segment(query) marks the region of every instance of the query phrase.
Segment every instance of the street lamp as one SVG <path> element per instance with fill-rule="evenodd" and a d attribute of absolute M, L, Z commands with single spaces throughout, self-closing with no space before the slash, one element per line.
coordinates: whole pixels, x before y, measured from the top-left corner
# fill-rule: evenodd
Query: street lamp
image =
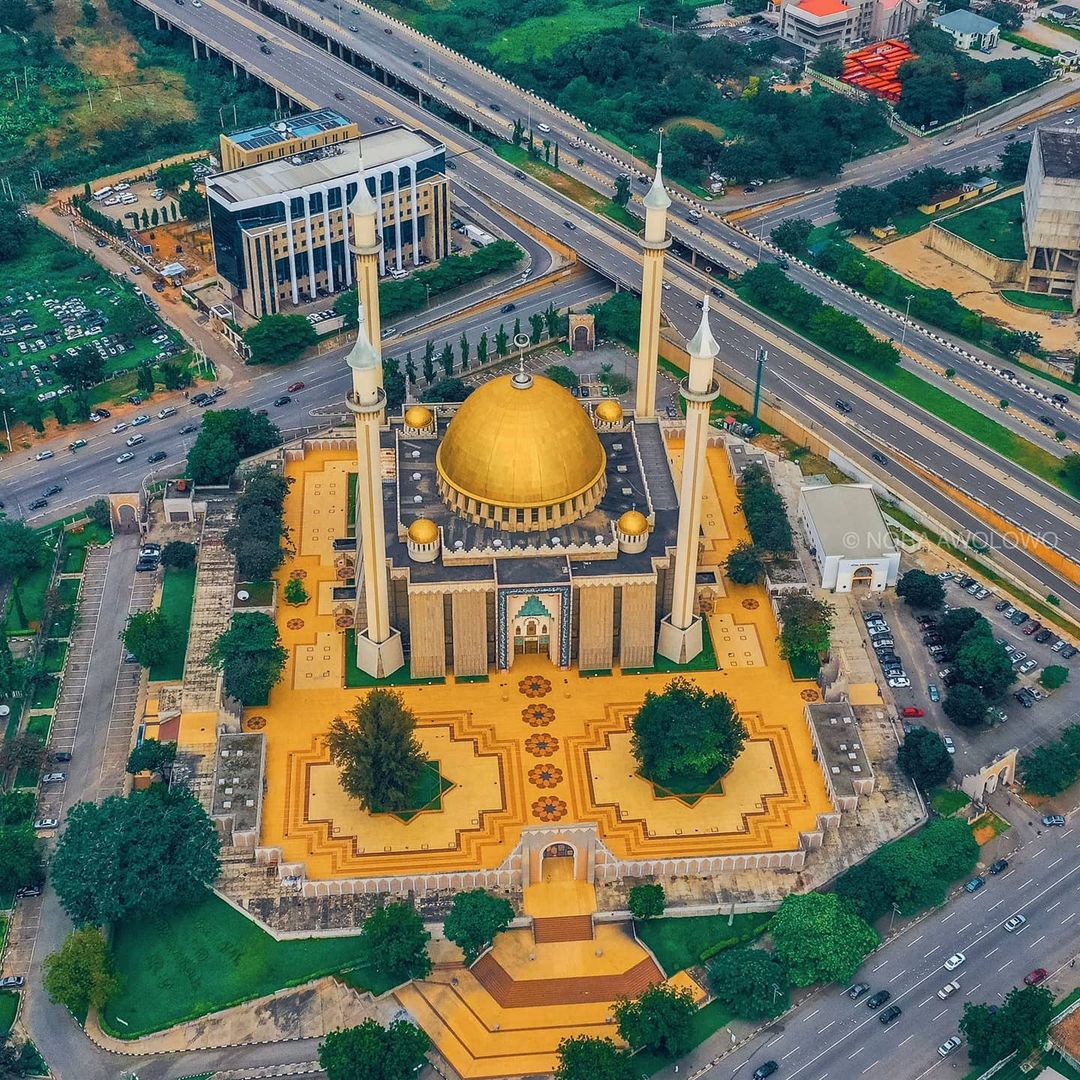
<path fill-rule="evenodd" d="M 902 336 L 901 345 L 904 346 L 906 342 L 906 332 L 910 314 L 910 307 L 915 295 L 910 293 L 906 298 L 905 321 L 904 325 L 902 328 Z"/>
<path fill-rule="evenodd" d="M 890 919 L 890 923 L 889 932 L 892 932 L 896 915 L 902 914 L 902 913 L 898 905 L 894 902 L 892 905 L 892 909 Z"/>

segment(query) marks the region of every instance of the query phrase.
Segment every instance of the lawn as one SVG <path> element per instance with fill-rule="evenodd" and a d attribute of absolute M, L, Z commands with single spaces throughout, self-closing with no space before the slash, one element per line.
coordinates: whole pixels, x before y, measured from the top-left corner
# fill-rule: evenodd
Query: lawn
<path fill-rule="evenodd" d="M 113 953 L 122 984 L 119 993 L 108 1001 L 101 1016 L 105 1031 L 120 1038 L 132 1038 L 327 974 L 352 968 L 352 983 L 380 994 L 393 984 L 366 966 L 366 957 L 358 936 L 278 941 L 209 891 L 204 900 L 192 908 L 165 911 L 156 916 L 125 921 L 114 928 Z"/>
<path fill-rule="evenodd" d="M 648 668 L 630 669 L 624 669 L 623 675 L 650 674 L 679 674 L 685 672 L 708 670 L 717 670 L 717 662 L 709 628 L 707 620 L 702 619 L 703 650 L 687 664 L 679 665 L 656 653 L 654 666 Z"/>
<path fill-rule="evenodd" d="M 18 994 L 13 991 L 0 991 L 0 1035 L 5 1035 L 10 1031 L 16 1017 L 18 1008 Z"/>
<path fill-rule="evenodd" d="M 54 677 L 40 679 L 35 687 L 31 702 L 31 709 L 51 709 L 55 706 L 59 685 L 58 679 Z"/>
<path fill-rule="evenodd" d="M 19 580 L 12 591 L 5 620 L 5 630 L 8 635 L 15 636 L 33 633 L 43 617 L 46 597 L 51 575 L 51 561 L 47 552 L 47 563 Z"/>
<path fill-rule="evenodd" d="M 66 656 L 68 646 L 66 641 L 51 639 L 46 642 L 43 655 L 44 671 L 52 673 L 58 673 L 62 670 Z"/>
<path fill-rule="evenodd" d="M 267 580 L 249 582 L 241 582 L 236 585 L 236 592 L 243 591 L 248 593 L 247 599 L 242 600 L 237 597 L 234 601 L 234 607 L 238 609 L 247 608 L 264 608 L 269 607 L 273 604 L 274 594 L 274 582 Z"/>
<path fill-rule="evenodd" d="M 964 792 L 955 789 L 937 788 L 931 794 L 930 802 L 935 812 L 944 817 L 952 816 L 970 803 L 970 799 Z"/>
<path fill-rule="evenodd" d="M 66 574 L 81 574 L 85 564 L 87 552 L 86 547 L 77 547 L 65 549 L 62 565 L 62 572 Z"/>
<path fill-rule="evenodd" d="M 445 677 L 423 678 L 414 678 L 411 674 L 411 661 L 407 659 L 405 665 L 385 679 L 375 679 L 357 666 L 356 661 L 355 630 L 351 629 L 345 632 L 345 659 L 346 663 L 345 680 L 345 688 L 372 688 L 377 686 L 418 685 L 432 685 L 445 683 Z"/>
<path fill-rule="evenodd" d="M 707 774 L 698 774 L 682 773 L 673 775 L 662 783 L 653 780 L 652 784 L 654 796 L 658 798 L 675 798 L 692 808 L 701 798 L 711 794 L 723 794 L 722 777 L 718 768 Z M 644 779 L 649 779 L 642 774 Z"/>
<path fill-rule="evenodd" d="M 634 2 L 602 6 L 588 3 L 584 0 L 570 0 L 564 9 L 556 15 L 536 17 L 511 28 L 493 40 L 488 47 L 496 59 L 514 62 L 525 61 L 531 54 L 539 57 L 550 56 L 556 47 L 581 34 L 626 25 L 635 21 L 639 6 Z"/>
<path fill-rule="evenodd" d="M 1072 308 L 1070 301 L 1064 298 L 1045 294 L 1024 292 L 1013 290 L 1002 290 L 1001 294 L 1004 299 L 1017 305 L 1039 311 L 1071 314 Z"/>
<path fill-rule="evenodd" d="M 981 846 L 1007 831 L 1011 827 L 1010 823 L 995 813 L 990 812 L 979 818 L 972 826 L 972 831 L 976 840 Z"/>
<path fill-rule="evenodd" d="M 939 227 L 959 236 L 980 248 L 1002 259 L 1023 260 L 1025 256 L 1022 228 L 1022 194 L 1017 194 L 952 215 L 938 222 Z"/>
<path fill-rule="evenodd" d="M 189 633 L 196 576 L 195 568 L 184 568 L 168 567 L 165 573 L 161 603 L 161 610 L 170 624 L 178 628 L 181 633 L 180 643 L 167 660 L 151 668 L 149 675 L 150 681 L 175 680 L 182 678 Z"/>
<path fill-rule="evenodd" d="M 7 935 L 9 922 L 8 917 L 0 914 L 0 956 L 2 954 Z M 2 1027 L 2 1018 L 0 1018 L 0 1031 L 7 1030 Z"/>
<path fill-rule="evenodd" d="M 92 545 L 105 545 L 111 540 L 111 531 L 109 527 L 100 525 L 96 522 L 90 521 L 76 528 L 64 531 L 64 544 L 66 549 L 84 549 Z"/>
<path fill-rule="evenodd" d="M 723 942 L 750 942 L 762 932 L 772 916 L 768 912 L 736 915 L 729 927 L 729 915 L 712 915 L 644 920 L 636 923 L 636 932 L 641 941 L 651 949 L 667 975 L 671 976 L 680 970 L 700 964 L 702 953 Z"/>

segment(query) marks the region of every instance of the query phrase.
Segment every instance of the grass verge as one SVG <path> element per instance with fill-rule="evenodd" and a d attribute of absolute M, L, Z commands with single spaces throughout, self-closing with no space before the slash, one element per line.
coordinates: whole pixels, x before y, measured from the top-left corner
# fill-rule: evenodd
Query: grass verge
<path fill-rule="evenodd" d="M 46 642 L 43 655 L 44 671 L 51 673 L 59 673 L 63 667 L 68 647 L 67 642 L 51 639 Z"/>
<path fill-rule="evenodd" d="M 1059 50 L 1031 39 L 1021 34 L 1001 28 L 999 32 L 1001 39 L 1010 43 L 1030 50 L 1044 56 L 1053 57 L 1059 55 Z"/>
<path fill-rule="evenodd" d="M 737 944 L 752 940 L 761 934 L 772 917 L 770 912 L 735 915 L 729 926 L 729 915 L 712 915 L 654 919 L 639 921 L 635 924 L 638 937 L 653 952 L 661 966 L 669 977 L 681 970 L 701 963 L 701 955 L 725 943 Z"/>
<path fill-rule="evenodd" d="M 102 1028 L 115 1037 L 130 1039 L 319 977 L 345 970 L 352 972 L 352 984 L 381 994 L 392 985 L 368 966 L 367 956 L 358 936 L 278 941 L 209 891 L 204 900 L 192 907 L 119 923 L 114 932 L 113 952 L 122 987 L 102 1009 Z"/>
<path fill-rule="evenodd" d="M 32 633 L 39 625 L 44 615 L 45 599 L 51 577 L 51 561 L 20 578 L 13 588 L 8 603 L 4 630 L 9 635 L 16 636 Z"/>
<path fill-rule="evenodd" d="M 10 991 L 0 991 L 0 1035 L 6 1035 L 11 1029 L 17 1015 L 18 1003 L 18 996 L 16 992 Z"/>
<path fill-rule="evenodd" d="M 930 801 L 933 808 L 940 816 L 947 817 L 953 815 L 970 803 L 969 797 L 962 791 L 953 789 L 937 788 L 932 792 Z"/>
<path fill-rule="evenodd" d="M 1019 306 L 1039 311 L 1064 313 L 1071 314 L 1072 310 L 1071 303 L 1063 298 L 1045 294 L 1031 293 L 1014 290 L 1002 290 L 1001 294 L 1004 299 Z"/>
<path fill-rule="evenodd" d="M 165 573 L 161 603 L 161 610 L 171 625 L 176 627 L 180 633 L 180 642 L 168 659 L 151 668 L 149 678 L 153 681 L 166 681 L 177 680 L 182 677 L 189 634 L 196 575 L 195 568 L 168 567 Z"/>

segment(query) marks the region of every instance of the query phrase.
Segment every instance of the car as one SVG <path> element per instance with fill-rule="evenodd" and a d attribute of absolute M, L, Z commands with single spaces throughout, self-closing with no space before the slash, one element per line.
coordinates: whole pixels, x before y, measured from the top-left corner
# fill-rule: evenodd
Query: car
<path fill-rule="evenodd" d="M 43 783 L 62 783 L 66 781 L 67 776 L 65 772 L 51 772 L 43 775 L 41 781 Z"/>
<path fill-rule="evenodd" d="M 345 101 L 345 95 L 339 91 L 334 91 L 334 98 L 339 101 Z"/>
<path fill-rule="evenodd" d="M 572 231 L 577 228 L 576 224 L 568 220 L 564 220 L 563 223 L 564 227 Z"/>
<path fill-rule="evenodd" d="M 1025 708 L 1029 709 L 1033 707 L 1036 700 L 1029 692 L 1026 688 L 1015 693 L 1014 696 L 1015 700 Z"/>
<path fill-rule="evenodd" d="M 72 754 L 69 752 L 54 752 L 49 757 L 49 761 L 56 763 L 64 763 L 72 761 Z"/>
<path fill-rule="evenodd" d="M 1060 393 L 1056 393 L 1051 396 L 1051 400 L 1056 404 L 1064 406 L 1069 403 L 1069 399 L 1067 395 Z"/>
<path fill-rule="evenodd" d="M 282 407 L 292 402 L 292 398 L 288 395 L 282 395 L 273 400 L 272 404 L 276 407 Z"/>
<path fill-rule="evenodd" d="M 887 990 L 882 989 L 867 1000 L 866 1005 L 872 1010 L 876 1010 L 890 1000 L 892 994 Z"/>
<path fill-rule="evenodd" d="M 256 37 L 259 42 L 265 43 L 268 39 L 266 37 L 260 34 L 257 34 Z"/>
<path fill-rule="evenodd" d="M 1026 636 L 1032 636 L 1043 629 L 1042 623 L 1038 620 L 1032 620 L 1026 625 L 1024 627 L 1021 632 Z"/>
<path fill-rule="evenodd" d="M 922 718 L 925 714 L 923 709 L 911 706 L 901 709 L 901 715 L 906 718 Z"/>
<path fill-rule="evenodd" d="M 1041 967 L 1035 969 L 1025 976 L 1023 980 L 1024 984 L 1030 986 L 1039 984 L 1049 977 L 1049 971 Z"/>
<path fill-rule="evenodd" d="M 889 460 L 885 455 L 880 452 L 874 451 L 871 456 L 873 461 L 882 466 L 886 466 L 889 464 Z"/>
<path fill-rule="evenodd" d="M 966 957 L 963 953 L 957 952 L 949 957 L 944 963 L 944 969 L 948 971 L 953 971 L 965 963 Z"/>
<path fill-rule="evenodd" d="M 1010 866 L 1007 859 L 999 859 L 990 866 L 988 871 L 991 875 L 995 876 L 1001 873 Z"/>
<path fill-rule="evenodd" d="M 128 451 L 116 457 L 116 464 L 123 464 L 135 458 L 135 454 L 129 451 Z"/>
<path fill-rule="evenodd" d="M 891 677 L 886 680 L 889 687 L 894 689 L 903 688 L 908 688 L 912 685 L 910 679 L 906 677 Z"/>
<path fill-rule="evenodd" d="M 1043 629 L 1034 635 L 1033 639 L 1036 643 L 1043 644 L 1049 641 L 1053 636 L 1052 632 L 1047 629 Z"/>
<path fill-rule="evenodd" d="M 29 510 L 33 511 L 34 510 L 42 509 L 48 506 L 48 499 L 40 498 L 33 501 L 29 504 Z"/>
<path fill-rule="evenodd" d="M 879 611 L 872 611 L 863 613 L 863 618 L 866 623 L 881 621 L 885 621 L 885 617 L 883 613 Z"/>
<path fill-rule="evenodd" d="M 944 681 L 952 674 L 952 669 L 947 667 L 939 670 L 938 675 L 941 680 Z"/>
<path fill-rule="evenodd" d="M 111 412 L 103 407 L 99 407 L 90 413 L 89 418 L 92 422 L 96 423 L 103 419 L 111 417 Z"/>
<path fill-rule="evenodd" d="M 377 115 L 373 118 L 375 123 L 385 127 L 389 122 L 385 116 Z"/>
<path fill-rule="evenodd" d="M 1059 652 L 1065 647 L 1067 643 L 1062 639 L 1056 638 L 1054 642 L 1051 647 L 1053 652 Z"/>
<path fill-rule="evenodd" d="M 884 620 L 880 619 L 876 619 L 866 623 L 866 629 L 871 636 L 881 636 L 889 633 L 890 629 L 889 624 Z"/>
<path fill-rule="evenodd" d="M 42 895 L 44 889 L 39 885 L 30 885 L 19 888 L 15 894 L 16 898 L 25 898 L 34 897 Z"/>
<path fill-rule="evenodd" d="M 1042 823 L 1044 827 L 1063 827 L 1067 823 L 1063 815 L 1045 815 L 1042 819 Z"/>
<path fill-rule="evenodd" d="M 131 427 L 138 427 L 150 422 L 152 418 L 147 414 L 139 414 L 131 422 Z"/>
<path fill-rule="evenodd" d="M 287 388 L 287 393 L 295 393 L 305 389 L 305 383 L 300 380 L 289 385 Z"/>
<path fill-rule="evenodd" d="M 95 245 L 99 248 L 103 248 L 108 247 L 108 241 L 102 238 L 95 239 Z"/>
<path fill-rule="evenodd" d="M 544 134 L 550 133 L 551 129 L 550 126 L 545 123 L 539 123 L 537 126 L 537 130 Z"/>
<path fill-rule="evenodd" d="M 158 419 L 165 419 L 176 414 L 178 408 L 169 406 L 161 409 L 158 414 Z"/>
<path fill-rule="evenodd" d="M 149 572 L 156 571 L 161 563 L 157 560 L 140 558 L 137 562 L 135 568 L 137 572 Z"/>
<path fill-rule="evenodd" d="M 937 993 L 937 995 L 940 999 L 945 1000 L 955 992 L 960 989 L 960 985 L 959 981 L 955 980 L 945 984 Z"/>
<path fill-rule="evenodd" d="M 891 1023 L 902 1015 L 902 1011 L 900 1007 L 896 1005 L 891 1005 L 878 1016 L 879 1021 L 883 1026 Z"/>
<path fill-rule="evenodd" d="M 50 450 L 41 450 L 35 456 L 37 461 L 41 461 L 50 459 L 54 457 L 54 451 Z"/>
<path fill-rule="evenodd" d="M 940 701 L 941 696 L 939 688 L 936 684 L 928 684 L 928 693 L 930 701 L 936 703 Z"/>
<path fill-rule="evenodd" d="M 141 266 L 133 264 L 128 267 L 130 273 L 134 276 L 140 275 L 143 271 Z"/>
<path fill-rule="evenodd" d="M 501 313 L 507 314 L 512 312 L 516 309 L 516 305 L 512 303 L 508 303 L 503 305 L 500 309 Z"/>
<path fill-rule="evenodd" d="M 1002 600 L 994 605 L 994 610 L 997 612 L 1002 612 L 1008 609 L 1011 606 L 1007 600 Z"/>
<path fill-rule="evenodd" d="M 879 651 L 883 649 L 891 649 L 894 647 L 895 643 L 893 638 L 886 636 L 885 636 L 872 640 L 872 644 L 875 650 Z"/>
<path fill-rule="evenodd" d="M 1078 649 L 1074 646 L 1066 644 L 1065 647 L 1060 650 L 1060 656 L 1064 659 L 1070 659 L 1077 655 Z"/>
<path fill-rule="evenodd" d="M 147 461 L 151 464 L 156 464 L 166 460 L 168 456 L 167 452 L 163 450 L 159 450 L 149 455 Z"/>
<path fill-rule="evenodd" d="M 1018 611 L 1010 617 L 1010 622 L 1017 626 L 1021 626 L 1029 620 L 1030 616 L 1024 612 Z"/>
<path fill-rule="evenodd" d="M 853 407 L 851 403 L 843 399 L 835 399 L 835 408 L 842 413 L 847 414 L 852 412 Z"/>
<path fill-rule="evenodd" d="M 386 340 L 397 335 L 399 329 L 392 327 L 386 327 L 381 332 L 381 340 Z"/>
<path fill-rule="evenodd" d="M 77 439 L 68 445 L 69 451 L 76 451 L 81 448 L 87 446 L 87 441 L 84 439 Z"/>
<path fill-rule="evenodd" d="M 42 494 L 45 499 L 61 493 L 63 489 L 61 485 L 53 484 L 45 490 Z"/>
<path fill-rule="evenodd" d="M 870 984 L 865 982 L 860 982 L 853 985 L 846 991 L 846 995 L 852 1000 L 856 1000 L 870 989 Z"/>
<path fill-rule="evenodd" d="M 199 430 L 199 426 L 196 424 L 187 424 L 179 430 L 179 435 L 185 435 L 194 433 Z"/>
<path fill-rule="evenodd" d="M 1003 925 L 1005 931 L 1011 933 L 1015 932 L 1022 928 L 1027 922 L 1027 917 L 1021 914 L 1017 914 L 1007 919 Z"/>
<path fill-rule="evenodd" d="M 1027 655 L 1025 651 L 1013 649 L 1009 656 L 1013 665 L 1019 664 L 1027 659 Z"/>
<path fill-rule="evenodd" d="M 953 1053 L 962 1045 L 962 1039 L 958 1036 L 954 1035 L 941 1044 L 937 1049 L 938 1054 L 942 1057 L 946 1057 Z"/>
<path fill-rule="evenodd" d="M 779 1070 L 779 1064 L 774 1060 L 768 1060 L 757 1067 L 753 1074 L 753 1080 L 765 1080 Z"/>
<path fill-rule="evenodd" d="M 50 818 L 42 818 L 35 820 L 33 828 L 38 831 L 46 831 L 58 828 L 59 823 L 58 819 Z"/>
<path fill-rule="evenodd" d="M 227 394 L 227 389 L 224 387 L 219 385 L 214 387 L 210 394 L 211 399 L 217 399 Z"/>
<path fill-rule="evenodd" d="M 965 883 L 964 890 L 969 893 L 974 893 L 981 889 L 986 883 L 985 879 L 981 876 L 977 876 Z"/>
<path fill-rule="evenodd" d="M 0 989 L 16 989 L 24 986 L 25 980 L 23 976 L 7 976 L 0 979 Z"/>
<path fill-rule="evenodd" d="M 496 103 L 489 103 L 489 109 L 493 112 L 497 113 L 501 112 L 501 107 Z"/>
<path fill-rule="evenodd" d="M 1034 659 L 1026 659 L 1019 665 L 1017 670 L 1024 675 L 1030 674 L 1038 665 L 1038 661 Z"/>
<path fill-rule="evenodd" d="M 922 640 L 922 644 L 929 646 L 943 644 L 943 638 L 935 631 L 931 631 L 923 635 Z"/>
<path fill-rule="evenodd" d="M 1010 604 L 1007 604 L 1003 611 L 1005 619 L 1009 620 L 1017 613 L 1017 609 Z"/>
<path fill-rule="evenodd" d="M 724 294 L 722 290 L 716 287 L 710 287 L 710 294 L 719 299 L 724 299 Z"/>

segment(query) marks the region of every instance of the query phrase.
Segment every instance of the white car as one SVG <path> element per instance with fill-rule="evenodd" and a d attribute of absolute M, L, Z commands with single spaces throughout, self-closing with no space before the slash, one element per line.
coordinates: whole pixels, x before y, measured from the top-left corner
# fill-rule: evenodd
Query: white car
<path fill-rule="evenodd" d="M 36 455 L 36 460 L 41 461 L 51 459 L 54 455 L 54 451 L 50 450 L 41 450 Z"/>
<path fill-rule="evenodd" d="M 1003 924 L 1003 928 L 1010 933 L 1015 932 L 1027 924 L 1027 918 L 1022 914 L 1017 914 L 1010 918 Z"/>
<path fill-rule="evenodd" d="M 119 455 L 116 459 L 116 464 L 123 464 L 131 460 L 136 456 L 130 451 Z"/>
<path fill-rule="evenodd" d="M 958 1036 L 952 1036 L 937 1048 L 937 1052 L 942 1057 L 947 1057 L 961 1046 L 963 1040 Z"/>
<path fill-rule="evenodd" d="M 937 995 L 940 999 L 945 1000 L 955 992 L 960 989 L 960 985 L 959 981 L 955 980 L 944 985 L 937 993 Z"/>
<path fill-rule="evenodd" d="M 695 208 L 691 208 L 688 213 L 688 217 L 694 220 L 698 220 L 702 218 L 702 212 Z"/>
<path fill-rule="evenodd" d="M 539 123 L 537 126 L 537 130 L 545 134 L 550 133 L 551 129 L 550 126 L 544 123 Z"/>
<path fill-rule="evenodd" d="M 955 744 L 952 738 L 948 736 L 943 736 L 942 739 L 944 746 L 949 754 L 955 754 Z"/>
<path fill-rule="evenodd" d="M 119 422 L 113 426 L 111 430 L 111 434 L 117 434 L 122 432 L 127 429 L 128 425 L 126 422 Z"/>
<path fill-rule="evenodd" d="M 945 971 L 953 971 L 966 962 L 966 956 L 962 953 L 958 952 L 949 957 L 944 964 Z"/>
<path fill-rule="evenodd" d="M 44 775 L 41 781 L 43 784 L 48 783 L 61 783 L 66 781 L 66 772 L 52 772 Z"/>
<path fill-rule="evenodd" d="M 41 818 L 34 822 L 34 829 L 40 831 L 46 831 L 58 828 L 59 823 L 58 819 L 50 818 Z"/>
<path fill-rule="evenodd" d="M 892 677 L 887 680 L 887 685 L 891 688 L 907 688 L 911 686 L 911 680 L 906 677 Z"/>

